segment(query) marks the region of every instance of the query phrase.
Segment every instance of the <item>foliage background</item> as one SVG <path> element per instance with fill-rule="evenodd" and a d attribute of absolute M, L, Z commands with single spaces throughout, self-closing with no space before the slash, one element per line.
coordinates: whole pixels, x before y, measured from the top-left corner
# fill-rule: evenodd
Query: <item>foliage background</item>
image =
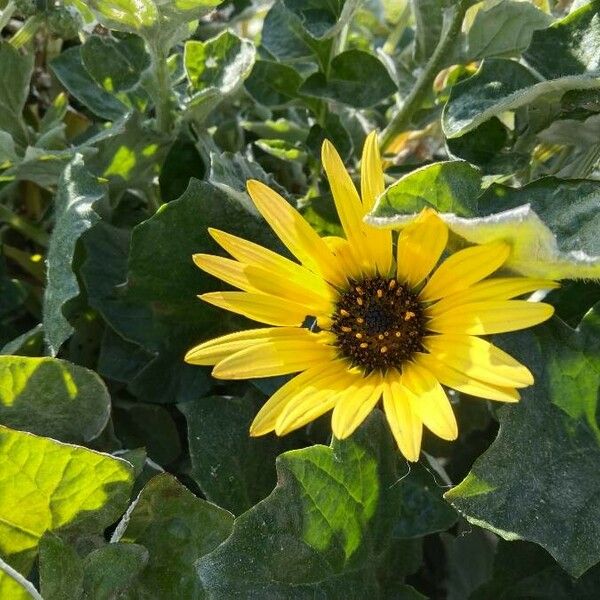
<path fill-rule="evenodd" d="M 600 436 L 598 402 L 600 371 L 600 258 L 600 72 L 600 2 L 489 0 L 353 0 L 260 2 L 248 0 L 2 0 L 0 30 L 0 598 L 62 600 L 125 598 L 305 598 L 592 599 L 600 588 Z M 398 453 L 378 411 L 350 440 L 331 442 L 326 418 L 284 439 L 247 437 L 251 417 L 281 381 L 221 382 L 212 380 L 207 369 L 184 365 L 182 355 L 194 343 L 245 325 L 241 319 L 197 301 L 196 295 L 223 285 L 192 266 L 192 253 L 218 251 L 205 230 L 215 226 L 282 251 L 244 192 L 246 178 L 258 178 L 281 191 L 323 235 L 341 231 L 318 159 L 321 140 L 330 138 L 355 174 L 365 134 L 380 129 L 389 185 L 369 219 L 378 226 L 394 226 L 427 204 L 447 214 L 455 246 L 502 237 L 513 241 L 513 271 L 565 280 L 547 299 L 556 307 L 557 319 L 532 331 L 503 337 L 500 343 L 533 369 L 537 382 L 518 405 L 504 408 L 454 394 L 461 435 L 453 445 L 426 436 L 421 462 L 410 468 Z"/>

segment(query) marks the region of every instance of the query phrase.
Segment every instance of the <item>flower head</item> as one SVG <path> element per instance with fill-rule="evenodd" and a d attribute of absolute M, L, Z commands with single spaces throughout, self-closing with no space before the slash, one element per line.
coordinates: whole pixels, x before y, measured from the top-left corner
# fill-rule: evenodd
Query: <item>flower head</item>
<path fill-rule="evenodd" d="M 557 287 L 553 281 L 520 277 L 489 277 L 506 262 L 511 248 L 502 242 L 469 247 L 444 258 L 448 235 L 447 227 L 433 210 L 424 210 L 400 234 L 395 245 L 391 231 L 372 228 L 362 220 L 385 187 L 375 133 L 366 139 L 362 160 L 360 197 L 335 148 L 326 140 L 322 147 L 322 160 L 346 237 L 320 237 L 294 208 L 272 189 L 255 180 L 246 185 L 254 204 L 297 261 L 289 259 L 253 243 L 221 231 L 211 230 L 211 235 L 232 258 L 198 254 L 192 258 L 199 267 L 241 290 L 202 294 L 202 300 L 271 326 L 241 331 L 202 343 L 187 353 L 186 362 L 201 365 L 214 365 L 213 376 L 223 379 L 241 379 L 298 373 L 267 401 L 252 423 L 250 433 L 257 436 L 272 432 L 282 436 L 332 410 L 332 432 L 341 439 L 351 435 L 381 399 L 390 428 L 404 457 L 415 462 L 419 457 L 423 425 L 444 440 L 457 438 L 457 423 L 443 385 L 468 394 L 491 400 L 517 402 L 519 389 L 534 383 L 529 370 L 503 351 L 478 336 L 517 330 L 538 324 L 552 316 L 553 308 L 547 304 L 513 299 L 537 290 Z"/>

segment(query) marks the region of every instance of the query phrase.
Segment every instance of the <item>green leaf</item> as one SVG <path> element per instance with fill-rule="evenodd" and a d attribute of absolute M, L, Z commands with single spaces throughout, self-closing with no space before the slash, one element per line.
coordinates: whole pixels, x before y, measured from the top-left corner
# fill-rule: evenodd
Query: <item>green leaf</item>
<path fill-rule="evenodd" d="M 552 21 L 552 17 L 539 9 L 531 3 L 512 0 L 503 0 L 487 8 L 483 8 L 478 11 L 467 35 L 468 53 L 469 58 L 475 60 L 493 56 L 518 55 L 529 46 L 534 31 L 547 28 Z"/>
<path fill-rule="evenodd" d="M 118 401 L 114 408 L 115 433 L 127 448 L 133 448 L 141 446 L 145 447 L 150 458 L 161 465 L 166 465 L 177 459 L 181 452 L 181 446 L 178 432 L 175 423 L 167 410 L 160 406 L 137 402 Z"/>
<path fill-rule="evenodd" d="M 457 157 L 479 166 L 487 172 L 495 173 L 504 171 L 512 166 L 515 155 L 507 155 L 502 152 L 509 140 L 509 130 L 497 117 L 493 117 L 460 137 L 446 140 L 448 151 L 453 157 Z M 529 154 L 525 158 L 528 164 L 530 158 Z"/>
<path fill-rule="evenodd" d="M 66 167 L 60 180 L 56 197 L 56 207 L 55 224 L 48 251 L 47 262 L 47 285 L 44 298 L 44 329 L 48 345 L 52 353 L 56 354 L 65 340 L 72 334 L 73 328 L 63 314 L 64 305 L 79 294 L 79 287 L 76 276 L 71 268 L 77 241 L 83 232 L 90 228 L 100 218 L 94 210 L 94 204 L 104 198 L 106 193 L 106 186 L 101 183 L 87 171 L 81 155 L 77 155 Z"/>
<path fill-rule="evenodd" d="M 0 555 L 20 571 L 27 572 L 33 563 L 40 538 L 47 531 L 59 531 L 71 535 L 81 535 L 101 532 L 116 520 L 126 507 L 133 481 L 133 469 L 129 463 L 85 448 L 61 443 L 54 440 L 16 431 L 0 426 L 0 496 L 3 500 L 0 504 Z"/>
<path fill-rule="evenodd" d="M 123 103 L 94 80 L 85 67 L 83 63 L 81 46 L 76 46 L 65 50 L 50 62 L 50 67 L 60 82 L 67 90 L 72 95 L 97 116 L 104 120 L 116 121 L 127 112 L 127 107 Z"/>
<path fill-rule="evenodd" d="M 424 63 L 430 58 L 442 35 L 444 16 L 444 10 L 446 3 L 442 0 L 411 0 L 411 6 L 415 23 L 415 34 L 413 55 L 416 63 Z"/>
<path fill-rule="evenodd" d="M 217 598 L 248 597 L 293 598 L 363 598 L 380 595 L 375 573 L 382 557 L 389 548 L 393 527 L 411 529 L 416 536 L 426 533 L 415 525 L 403 521 L 418 515 L 405 508 L 408 490 L 405 484 L 406 463 L 401 461 L 381 414 L 376 411 L 352 437 L 344 441 L 333 440 L 332 447 L 318 445 L 281 454 L 277 461 L 278 485 L 270 496 L 236 519 L 232 535 L 212 553 L 197 562 L 200 578 L 210 597 Z"/>
<path fill-rule="evenodd" d="M 150 307 L 137 303 L 127 302 L 122 289 L 116 288 L 125 282 L 127 275 L 127 263 L 129 256 L 131 237 L 131 231 L 113 226 L 104 221 L 100 221 L 80 238 L 85 249 L 86 256 L 80 268 L 80 273 L 89 305 L 100 313 L 116 332 L 130 342 L 152 347 L 156 340 L 151 332 L 152 322 L 152 313 Z M 133 355 L 133 351 L 128 351 L 129 357 Z M 120 381 L 119 377 L 112 377 Z"/>
<path fill-rule="evenodd" d="M 180 135 L 176 141 L 172 144 L 162 166 L 159 178 L 161 197 L 164 202 L 169 202 L 178 198 L 183 195 L 192 177 L 200 179 L 205 175 L 206 167 L 193 140 L 184 135 Z"/>
<path fill-rule="evenodd" d="M 306 141 L 308 133 L 307 128 L 287 119 L 280 118 L 276 120 L 256 121 L 246 121 L 242 122 L 242 127 L 246 130 L 251 132 L 262 138 L 282 140 L 291 143 L 302 143 Z"/>
<path fill-rule="evenodd" d="M 0 598 L 4 598 L 7 600 L 43 600 L 33 585 L 7 563 L 0 559 Z"/>
<path fill-rule="evenodd" d="M 138 583 L 138 578 L 148 562 L 149 558 L 149 551 L 141 545 L 129 543 L 111 543 L 96 550 L 87 555 L 83 561 L 84 576 L 83 585 L 83 599 L 98 600 L 111 600 L 122 597 L 129 589 L 134 589 Z"/>
<path fill-rule="evenodd" d="M 594 0 L 585 4 L 547 29 L 535 32 L 530 45 L 523 55 L 529 65 L 543 76 L 549 79 L 573 75 L 593 75 L 597 77 L 600 71 L 597 48 L 600 43 L 600 22 L 597 17 L 600 9 L 600 0 Z"/>
<path fill-rule="evenodd" d="M 259 60 L 255 64 L 250 75 L 245 83 L 246 89 L 258 103 L 271 107 L 281 107 L 298 98 L 298 89 L 302 83 L 302 78 L 296 70 L 289 66 L 275 61 Z"/>
<path fill-rule="evenodd" d="M 104 545 L 92 551 L 81 559 L 73 547 L 54 534 L 45 534 L 40 543 L 40 585 L 45 600 L 113 600 L 120 597 L 136 584 L 139 575 L 148 562 L 148 551 L 140 545 L 127 543 L 113 543 Z"/>
<path fill-rule="evenodd" d="M 435 163 L 412 171 L 387 188 L 379 198 L 369 218 L 370 222 L 376 225 L 391 226 L 402 219 L 402 214 L 409 213 L 413 214 L 427 207 L 432 207 L 441 212 L 451 212 L 461 216 L 471 216 L 476 212 L 477 201 L 481 188 L 481 173 L 466 161 L 449 161 Z"/>
<path fill-rule="evenodd" d="M 0 46 L 0 129 L 10 135 L 19 149 L 24 149 L 29 140 L 29 134 L 22 115 L 29 91 L 30 80 L 33 72 L 33 55 L 23 55 L 7 42 L 1 41 Z"/>
<path fill-rule="evenodd" d="M 139 37 L 134 35 L 125 36 L 119 39 L 104 36 L 92 35 L 81 47 L 81 57 L 83 65 L 91 77 L 107 92 L 111 94 L 128 91 L 138 85 L 143 73 L 150 65 L 150 57 L 145 49 L 143 40 Z"/>
<path fill-rule="evenodd" d="M 39 568 L 40 590 L 45 600 L 80 600 L 83 592 L 83 564 L 74 548 L 56 535 L 51 533 L 46 533 L 41 539 L 39 545 Z"/>
<path fill-rule="evenodd" d="M 224 97 L 235 92 L 250 73 L 255 59 L 255 46 L 249 41 L 241 38 L 227 30 L 204 42 L 192 40 L 186 42 L 184 54 L 184 65 L 193 93 L 189 101 L 190 105 L 189 109 L 197 120 L 201 120 L 222 101 Z"/>
<path fill-rule="evenodd" d="M 441 212 L 441 217 L 455 234 L 472 244 L 480 244 L 501 240 L 511 243 L 512 252 L 505 266 L 522 275 L 554 279 L 585 278 L 600 278 L 600 244 L 596 233 L 600 224 L 600 183 L 592 180 L 563 180 L 549 177 L 540 179 L 520 188 L 514 188 L 494 183 L 477 199 L 477 172 L 465 162 L 436 163 L 411 173 L 386 190 L 367 219 L 374 226 L 400 228 L 414 217 L 414 213 L 429 205 Z M 449 186 L 445 178 L 437 179 L 436 175 L 449 169 L 456 174 L 464 173 Z M 426 177 L 429 171 L 433 177 Z"/>
<path fill-rule="evenodd" d="M 448 595 L 446 600 L 462 600 L 466 598 L 472 599 L 471 593 L 482 584 L 489 580 L 492 574 L 497 538 L 484 530 L 467 525 L 455 536 L 445 532 L 440 535 L 446 553 L 448 577 L 446 587 Z"/>
<path fill-rule="evenodd" d="M 600 221 L 598 207 L 600 200 L 600 184 L 595 181 L 543 178 L 520 188 L 513 188 L 497 184 L 490 186 L 479 200 L 479 218 L 463 219 L 449 215 L 443 216 L 453 231 L 470 242 L 479 244 L 501 239 L 508 241 L 512 244 L 512 251 L 506 266 L 523 275 L 556 279 L 569 278 L 600 278 L 600 243 L 596 234 Z"/>
<path fill-rule="evenodd" d="M 160 166 L 170 146 L 172 139 L 168 136 L 159 134 L 143 121 L 139 113 L 134 112 L 125 120 L 120 122 L 120 128 L 115 134 L 95 143 L 96 152 L 86 160 L 86 165 L 90 171 L 98 176 L 108 180 L 110 190 L 114 195 L 129 189 L 136 189 L 147 190 L 149 183 L 159 171 Z"/>
<path fill-rule="evenodd" d="M 261 46 L 279 61 L 283 63 L 314 58 L 317 48 L 314 42 L 303 27 L 299 18 L 285 7 L 282 0 L 277 0 L 268 12 L 264 20 L 261 36 Z"/>
<path fill-rule="evenodd" d="M 476 73 L 469 78 L 453 86 L 442 116 L 442 124 L 445 135 L 449 138 L 458 137 L 474 129 L 479 125 L 490 118 L 532 103 L 542 97 L 558 100 L 568 90 L 600 89 L 600 79 L 589 74 L 583 75 L 571 75 L 547 81 L 541 81 L 525 67 L 515 61 L 491 58 L 484 60 Z"/>
<path fill-rule="evenodd" d="M 305 95 L 322 99 L 333 100 L 357 108 L 367 108 L 380 102 L 397 91 L 396 86 L 381 61 L 372 54 L 359 50 L 348 50 L 334 57 L 331 63 L 327 76 L 320 72 L 309 76 L 300 87 L 299 92 Z"/>
<path fill-rule="evenodd" d="M 340 0 L 330 3 L 317 0 L 283 0 L 283 3 L 288 10 L 296 15 L 302 24 L 303 28 L 313 37 L 318 39 L 329 38 L 334 36 L 339 33 L 344 26 L 349 23 L 355 11 L 360 4 L 360 0 Z"/>
<path fill-rule="evenodd" d="M 192 23 L 223 2 L 223 0 L 154 0 L 160 16 L 159 23 L 155 24 L 148 42 L 157 47 L 165 54 L 169 48 L 191 36 L 195 28 Z"/>
<path fill-rule="evenodd" d="M 78 443 L 90 441 L 99 435 L 106 425 L 110 416 L 110 397 L 102 380 L 92 371 L 55 358 L 39 358 L 16 356 L 0 356 L 0 422 L 13 428 L 29 431 L 36 434 L 52 437 L 61 441 Z"/>
<path fill-rule="evenodd" d="M 153 28 L 158 21 L 159 15 L 157 8 L 153 0 L 90 0 L 89 7 L 93 10 L 100 22 L 108 28 L 115 30 L 141 34 L 145 31 Z"/>
<path fill-rule="evenodd" d="M 500 429 L 498 437 L 490 447 L 476 462 L 466 479 L 444 496 L 473 523 L 491 530 L 508 540 L 523 539 L 541 544 L 573 577 L 578 577 L 600 560 L 600 505 L 597 466 L 600 459 L 600 430 L 597 420 L 598 388 L 600 384 L 600 310 L 596 309 L 588 313 L 577 330 L 572 330 L 557 319 L 535 330 L 504 337 L 503 347 L 530 368 L 535 377 L 535 385 L 523 390 L 521 403 L 498 410 Z"/>
<path fill-rule="evenodd" d="M 188 24 L 198 19 L 223 1 L 221 0 L 91 0 L 90 7 L 95 13 L 99 21 L 108 28 L 131 33 L 135 33 L 143 37 L 150 46 L 154 48 L 159 56 L 166 57 L 171 47 L 189 37 Z"/>
<path fill-rule="evenodd" d="M 595 597 L 600 585 L 600 566 L 595 566 L 582 576 L 576 579 L 571 578 L 544 550 L 537 545 L 518 541 L 510 542 L 500 541 L 494 563 L 493 577 L 470 596 L 470 600 L 487 600 L 492 597 L 496 600 L 512 600 L 516 598 L 548 598 L 554 600 L 590 600 Z"/>
<path fill-rule="evenodd" d="M 161 474 L 150 480 L 115 531 L 113 541 L 142 544 L 149 552 L 149 561 L 138 582 L 127 597 L 133 598 L 204 598 L 202 586 L 196 575 L 194 563 L 198 558 L 213 550 L 230 534 L 233 518 L 229 512 L 196 497 L 169 474 Z"/>
<path fill-rule="evenodd" d="M 210 183 L 246 208 L 251 214 L 255 214 L 256 210 L 246 191 L 246 184 L 249 179 L 259 180 L 277 191 L 285 197 L 287 193 L 277 183 L 271 175 L 267 174 L 257 162 L 250 161 L 239 153 L 224 152 L 220 154 L 211 151 L 210 158 L 210 170 L 208 179 Z"/>
<path fill-rule="evenodd" d="M 275 459 L 282 446 L 274 437 L 251 438 L 248 433 L 250 424 L 258 409 L 255 402 L 249 397 L 234 397 L 212 396 L 178 406 L 186 418 L 188 429 L 189 450 L 192 464 L 191 474 L 207 498 L 237 515 L 248 509 L 268 495 L 275 483 Z"/>

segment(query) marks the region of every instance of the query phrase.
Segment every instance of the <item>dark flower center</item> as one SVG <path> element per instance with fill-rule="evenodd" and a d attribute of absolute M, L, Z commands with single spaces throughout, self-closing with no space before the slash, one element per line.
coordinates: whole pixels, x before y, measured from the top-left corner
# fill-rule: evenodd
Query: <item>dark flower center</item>
<path fill-rule="evenodd" d="M 375 277 L 352 282 L 349 288 L 341 294 L 336 306 L 331 329 L 337 336 L 336 344 L 342 356 L 347 357 L 353 366 L 357 366 L 368 372 L 375 370 L 385 371 L 389 368 L 400 366 L 422 348 L 422 341 L 425 331 L 425 318 L 422 306 L 417 295 L 407 286 L 399 283 L 394 279 Z"/>

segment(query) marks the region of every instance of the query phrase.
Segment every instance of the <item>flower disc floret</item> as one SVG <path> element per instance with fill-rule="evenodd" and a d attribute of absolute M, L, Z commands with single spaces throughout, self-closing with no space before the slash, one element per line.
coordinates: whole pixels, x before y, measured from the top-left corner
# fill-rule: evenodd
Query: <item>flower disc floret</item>
<path fill-rule="evenodd" d="M 332 320 L 331 330 L 336 336 L 335 344 L 344 358 L 367 374 L 376 369 L 384 373 L 391 368 L 401 368 L 402 364 L 413 357 L 416 352 L 424 350 L 422 344 L 425 333 L 425 318 L 422 304 L 417 294 L 406 285 L 398 282 L 395 278 L 385 278 L 377 276 L 350 282 L 348 288 L 339 297 Z"/>

